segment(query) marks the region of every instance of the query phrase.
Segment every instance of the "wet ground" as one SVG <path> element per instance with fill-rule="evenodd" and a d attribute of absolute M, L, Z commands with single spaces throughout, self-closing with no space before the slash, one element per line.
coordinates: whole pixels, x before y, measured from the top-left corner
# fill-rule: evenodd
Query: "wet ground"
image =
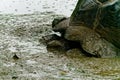
<path fill-rule="evenodd" d="M 5 14 L 9 14 L 7 13 L 12 14 L 12 13 L 15 14 L 30 14 L 34 12 L 41 12 L 52 11 L 58 14 L 63 14 L 67 16 L 70 16 L 75 7 L 75 6 L 77 2 L 77 0 L 1 0 L 0 5 L 0 13 Z"/>
<path fill-rule="evenodd" d="M 120 80 L 120 59 L 118 58 L 102 59 L 100 58 L 86 57 L 80 54 L 81 52 L 75 49 L 67 52 L 52 49 L 48 50 L 47 49 L 41 38 L 42 36 L 53 33 L 51 30 L 51 24 L 52 20 L 56 17 L 58 17 L 59 16 L 52 12 L 46 12 L 42 13 L 37 13 L 26 15 L 0 15 L 0 80 Z"/>
<path fill-rule="evenodd" d="M 87 57 L 83 56 L 79 50 L 75 49 L 67 52 L 59 50 L 51 49 L 47 49 L 45 44 L 43 43 L 42 36 L 53 33 L 51 29 L 51 23 L 55 17 L 64 16 L 62 15 L 55 14 L 57 13 L 57 11 L 53 9 L 54 7 L 60 3 L 68 4 L 69 4 L 66 0 L 66 3 L 65 3 L 60 0 L 61 2 L 54 0 L 54 1 L 58 2 L 52 4 L 56 4 L 53 8 L 48 7 L 45 5 L 41 7 L 43 7 L 45 11 L 32 13 L 28 14 L 21 14 L 17 15 L 13 14 L 2 14 L 7 12 L 4 12 L 4 7 L 2 13 L 0 16 L 0 80 L 120 80 L 120 58 L 112 58 L 106 59 L 101 58 Z M 60 5 L 58 8 L 57 6 L 58 14 L 59 13 L 64 14 L 68 16 L 70 15 L 73 9 L 69 8 L 69 12 L 64 10 L 68 10 L 63 5 L 64 11 L 61 11 L 63 12 L 68 12 L 66 13 L 61 13 L 59 9 Z M 75 6 L 75 3 L 73 4 L 70 3 L 70 5 Z M 19 13 L 19 9 L 14 10 Z M 50 10 L 51 9 L 54 11 L 56 11 L 55 13 Z M 48 4 L 48 1 L 44 3 Z M 12 0 L 12 1 L 16 1 L 15 0 Z M 17 1 L 19 1 L 20 0 L 16 0 Z M 15 6 L 11 5 L 13 6 L 12 8 Z M 4 1 L 6 0 L 1 0 Z M 28 1 L 30 0 L 25 0 Z"/>

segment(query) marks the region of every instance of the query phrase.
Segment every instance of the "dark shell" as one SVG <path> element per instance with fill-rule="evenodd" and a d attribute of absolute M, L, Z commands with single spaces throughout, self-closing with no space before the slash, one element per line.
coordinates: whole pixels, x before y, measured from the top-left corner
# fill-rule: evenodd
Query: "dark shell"
<path fill-rule="evenodd" d="M 106 27 L 112 27 L 110 26 L 115 27 L 119 27 L 120 29 L 120 0 L 115 0 L 111 1 L 107 0 L 99 0 L 101 3 L 102 4 L 103 4 L 107 6 L 99 8 L 102 10 L 101 13 L 102 14 L 97 14 L 97 13 L 99 9 L 98 9 L 100 5 L 99 3 L 97 4 L 98 3 L 94 1 L 98 1 L 96 0 L 79 0 L 76 7 L 71 16 L 70 20 L 70 22 L 71 20 L 70 25 L 80 25 L 82 23 L 88 26 L 93 26 L 93 24 L 96 18 L 96 14 L 99 18 L 100 16 L 100 24 Z M 105 2 L 105 1 L 109 1 L 110 2 Z"/>
<path fill-rule="evenodd" d="M 120 48 L 120 0 L 113 0 L 113 2 L 109 0 L 98 0 L 99 1 L 102 3 L 106 3 L 106 1 L 108 1 L 108 2 L 107 6 L 100 8 L 101 9 L 101 13 L 99 14 L 97 14 L 97 13 L 99 9 L 98 10 L 98 6 L 94 5 L 95 6 L 88 8 L 90 9 L 86 8 L 86 10 L 82 10 L 80 9 L 82 5 L 90 1 L 97 1 L 95 0 L 79 0 L 75 9 L 72 14 L 70 18 L 70 23 L 68 23 L 72 26 L 84 25 L 92 29 L 94 29 L 95 26 L 94 25 L 95 20 L 98 20 L 96 19 L 96 15 L 97 15 L 99 24 L 97 26 L 95 29 L 102 37 L 113 44 L 117 47 Z M 90 5 L 92 4 L 87 4 Z"/>

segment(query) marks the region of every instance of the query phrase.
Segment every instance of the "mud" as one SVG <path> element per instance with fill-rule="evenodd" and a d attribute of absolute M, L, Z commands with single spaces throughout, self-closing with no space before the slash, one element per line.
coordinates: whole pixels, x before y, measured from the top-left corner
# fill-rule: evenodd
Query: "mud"
<path fill-rule="evenodd" d="M 86 57 L 80 54 L 82 52 L 76 49 L 66 52 L 61 50 L 51 49 L 47 49 L 45 44 L 43 43 L 42 36 L 46 36 L 45 35 L 54 33 L 51 28 L 51 24 L 54 18 L 59 17 L 64 15 L 58 15 L 54 12 L 48 11 L 50 8 L 45 6 L 48 6 L 44 4 L 43 8 L 46 10 L 42 12 L 38 12 L 27 14 L 4 14 L 5 13 L 9 13 L 9 10 L 8 12 L 4 12 L 4 8 L 3 7 L 3 12 L 0 16 L 0 80 L 120 80 L 120 58 L 106 58 L 108 59 L 102 58 Z M 63 14 L 67 15 L 71 13 L 73 11 L 65 11 L 69 8 L 65 8 L 65 5 L 64 8 L 63 6 L 64 10 L 63 12 L 68 12 Z M 59 5 L 59 2 L 54 6 L 52 7 L 55 7 L 58 3 Z M 65 4 L 68 4 L 67 0 Z M 75 6 L 75 4 L 69 4 Z M 51 8 L 53 11 L 57 11 L 55 10 Z M 16 13 L 18 12 L 19 13 L 19 8 Z M 60 6 L 56 8 L 59 9 Z M 58 11 L 60 13 L 63 11 Z M 12 8 L 14 7 L 14 9 L 15 9 L 14 5 Z M 61 4 L 63 3 L 62 1 Z"/>
<path fill-rule="evenodd" d="M 59 50 L 51 49 L 47 49 L 45 44 L 43 44 L 42 37 L 42 36 L 53 33 L 51 30 L 51 24 L 52 20 L 56 17 L 58 17 L 59 16 L 52 12 L 45 12 L 43 13 L 37 13 L 25 15 L 0 15 L 0 65 L 0 80 L 119 80 L 120 78 L 120 59 L 118 58 L 114 58 L 106 59 L 90 57 L 86 57 L 80 54 L 81 52 L 77 50 L 72 50 L 66 53 L 66 52 Z M 15 56 L 16 54 L 17 58 L 13 56 Z"/>

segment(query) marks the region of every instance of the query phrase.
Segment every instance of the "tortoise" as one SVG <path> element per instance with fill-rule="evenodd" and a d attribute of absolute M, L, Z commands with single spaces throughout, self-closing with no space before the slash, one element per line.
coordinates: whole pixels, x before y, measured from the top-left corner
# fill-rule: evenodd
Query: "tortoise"
<path fill-rule="evenodd" d="M 99 57 L 116 57 L 120 56 L 120 19 L 119 13 L 120 15 L 120 0 L 79 0 L 75 9 L 70 17 L 71 18 L 68 18 L 54 19 L 53 24 L 52 22 L 53 31 L 62 33 L 61 34 L 61 37 L 67 39 L 65 40 L 71 41 L 78 42 L 81 46 L 84 51 L 92 55 Z"/>

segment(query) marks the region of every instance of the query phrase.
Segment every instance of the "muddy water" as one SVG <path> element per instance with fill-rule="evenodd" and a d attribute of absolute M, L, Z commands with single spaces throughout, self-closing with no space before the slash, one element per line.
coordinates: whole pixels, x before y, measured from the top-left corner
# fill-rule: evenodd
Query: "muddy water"
<path fill-rule="evenodd" d="M 77 0 L 1 0 L 0 5 L 0 13 L 5 14 L 9 14 L 7 13 L 12 14 L 12 13 L 15 14 L 29 14 L 35 12 L 39 12 L 52 11 L 59 14 L 63 14 L 67 16 L 70 16 L 72 11 L 73 11 L 74 8 L 77 2 Z"/>
<path fill-rule="evenodd" d="M 25 15 L 0 15 L 0 65 L 0 80 L 114 80 L 112 79 L 119 80 L 120 78 L 120 60 L 119 58 L 105 59 L 91 58 L 80 55 L 81 52 L 77 51 L 78 50 L 69 51 L 68 53 L 57 50 L 47 50 L 46 45 L 43 44 L 41 37 L 47 34 L 48 34 L 52 33 L 51 28 L 51 24 L 52 20 L 56 17 L 58 17 L 59 16 L 54 13 L 50 12 L 46 12 L 42 13 L 37 13 Z M 16 54 L 17 58 L 15 56 Z"/>
<path fill-rule="evenodd" d="M 47 49 L 41 38 L 42 36 L 53 33 L 51 29 L 51 23 L 54 18 L 60 16 L 64 16 L 62 15 L 57 15 L 56 12 L 44 11 L 42 12 L 37 12 L 30 14 L 12 15 L 14 14 L 1 14 L 0 17 L 0 80 L 120 80 L 120 59 L 118 58 L 105 59 L 95 58 L 91 57 L 93 58 L 86 57 L 80 54 L 81 52 L 75 49 L 67 52 L 62 51 L 53 49 Z"/>

